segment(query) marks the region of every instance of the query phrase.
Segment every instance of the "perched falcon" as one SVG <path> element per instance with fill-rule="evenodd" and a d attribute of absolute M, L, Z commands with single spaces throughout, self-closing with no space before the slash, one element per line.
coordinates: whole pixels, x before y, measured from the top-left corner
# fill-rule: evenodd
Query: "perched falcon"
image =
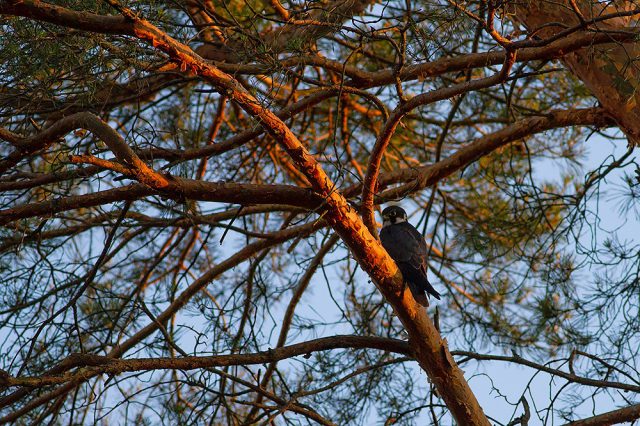
<path fill-rule="evenodd" d="M 415 300 L 423 306 L 429 306 L 427 293 L 440 300 L 440 294 L 432 287 L 427 278 L 427 245 L 422 235 L 414 226 L 407 222 L 407 215 L 404 209 L 398 206 L 391 206 L 382 210 L 383 226 L 380 232 L 381 243 L 391 257 L 395 261 L 410 289 Z"/>

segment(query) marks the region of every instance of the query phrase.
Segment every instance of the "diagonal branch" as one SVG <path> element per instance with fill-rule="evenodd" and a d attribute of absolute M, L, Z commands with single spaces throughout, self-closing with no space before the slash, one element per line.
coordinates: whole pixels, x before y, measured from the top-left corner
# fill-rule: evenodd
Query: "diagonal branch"
<path fill-rule="evenodd" d="M 136 17 L 131 13 L 127 13 L 130 34 L 164 52 L 186 73 L 192 73 L 204 79 L 240 106 L 251 116 L 258 121 L 289 155 L 296 166 L 308 179 L 313 189 L 324 201 L 326 208 L 325 219 L 339 234 L 361 266 L 369 275 L 387 300 L 394 308 L 399 318 L 406 328 L 420 366 L 427 372 L 450 410 L 452 415 L 459 423 L 469 425 L 489 425 L 488 421 L 464 377 L 452 358 L 444 341 L 423 309 L 417 305 L 409 290 L 404 288 L 401 275 L 395 264 L 344 197 L 337 191 L 334 183 L 287 125 L 272 112 L 267 109 L 236 80 L 197 55 L 187 46 L 177 41 L 147 21 Z M 42 2 L 34 3 L 29 2 L 27 9 L 44 13 Z M 15 7 L 16 2 L 12 0 L 10 4 Z"/>
<path fill-rule="evenodd" d="M 386 186 L 396 183 L 405 182 L 404 184 L 381 193 L 379 202 L 399 198 L 409 193 L 428 187 L 462 169 L 484 156 L 507 144 L 530 135 L 556 128 L 584 125 L 599 127 L 608 127 L 616 124 L 608 113 L 602 108 L 589 108 L 587 109 L 565 110 L 551 111 L 544 115 L 524 119 L 493 133 L 478 139 L 463 147 L 453 154 L 435 164 L 414 168 L 405 168 L 381 175 L 380 184 Z"/>

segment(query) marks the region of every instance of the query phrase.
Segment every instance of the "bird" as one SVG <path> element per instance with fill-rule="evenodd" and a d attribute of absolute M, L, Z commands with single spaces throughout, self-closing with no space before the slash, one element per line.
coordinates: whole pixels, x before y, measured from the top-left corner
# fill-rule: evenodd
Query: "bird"
<path fill-rule="evenodd" d="M 428 248 L 423 236 L 415 227 L 408 222 L 406 211 L 398 205 L 392 205 L 382 210 L 383 226 L 380 232 L 380 238 L 382 245 L 396 263 L 411 291 L 415 300 L 423 306 L 429 306 L 428 294 L 439 300 L 441 296 L 427 280 L 427 269 Z"/>

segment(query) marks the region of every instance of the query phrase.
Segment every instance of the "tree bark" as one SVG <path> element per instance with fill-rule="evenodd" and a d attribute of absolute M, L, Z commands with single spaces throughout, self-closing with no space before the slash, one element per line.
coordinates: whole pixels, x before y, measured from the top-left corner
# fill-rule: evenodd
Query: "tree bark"
<path fill-rule="evenodd" d="M 568 423 L 564 426 L 602 426 L 622 423 L 625 422 L 629 422 L 640 418 L 640 404 L 636 404 L 630 406 L 608 412 L 589 418 Z"/>
<path fill-rule="evenodd" d="M 123 18 L 111 16 L 107 17 L 74 11 L 42 2 L 11 1 L 0 8 L 0 12 L 16 14 L 67 26 L 74 27 L 76 19 L 81 20 L 80 30 L 114 33 L 119 32 L 133 36 L 163 52 L 184 72 L 199 76 L 236 103 L 261 124 L 289 155 L 296 166 L 310 182 L 314 191 L 324 199 L 325 214 L 324 219 L 335 229 L 365 272 L 370 276 L 390 304 L 407 330 L 410 344 L 417 360 L 433 382 L 457 423 L 472 426 L 490 424 L 460 369 L 449 352 L 446 340 L 442 339 L 425 310 L 415 302 L 409 290 L 404 287 L 402 277 L 396 265 L 342 194 L 336 190 L 336 185 L 297 137 L 278 116 L 265 107 L 231 76 L 205 61 L 187 46 L 175 40 L 148 21 L 139 18 L 131 11 L 120 7 Z"/>
<path fill-rule="evenodd" d="M 562 56 L 562 61 L 575 76 L 579 78 L 617 122 L 621 129 L 627 135 L 630 144 L 636 145 L 640 144 L 640 90 L 640 68 L 634 61 L 640 54 L 640 45 L 634 40 L 627 43 L 611 43 L 591 46 Z M 616 32 L 625 32 L 638 25 L 640 10 L 629 1 L 614 2 L 606 7 L 597 1 L 585 0 L 544 1 L 516 2 L 514 21 L 525 26 L 532 37 L 548 38 L 556 36 L 568 28 L 582 26 L 581 33 Z"/>

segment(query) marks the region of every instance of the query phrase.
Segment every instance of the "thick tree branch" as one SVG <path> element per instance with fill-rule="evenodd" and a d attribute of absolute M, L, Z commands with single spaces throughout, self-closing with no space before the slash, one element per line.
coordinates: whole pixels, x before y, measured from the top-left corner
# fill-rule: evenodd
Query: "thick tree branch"
<path fill-rule="evenodd" d="M 142 40 L 167 54 L 182 72 L 202 78 L 242 108 L 262 125 L 269 134 L 288 152 L 297 168 L 304 174 L 313 187 L 314 197 L 326 206 L 325 218 L 348 245 L 362 267 L 373 279 L 385 297 L 393 307 L 407 330 L 418 361 L 427 372 L 458 422 L 464 424 L 489 424 L 448 351 L 446 343 L 442 340 L 423 310 L 417 307 L 409 292 L 403 292 L 402 282 L 394 264 L 337 189 L 334 183 L 288 127 L 282 122 L 282 118 L 271 113 L 233 78 L 195 55 L 187 46 L 182 45 L 154 26 L 132 13 L 126 12 L 126 34 Z M 432 169 L 433 175 L 442 178 L 505 142 L 496 140 L 486 146 L 480 146 L 461 155 L 447 165 L 439 163 L 438 170 Z M 162 187 L 149 182 L 158 193 L 160 188 L 175 196 L 185 184 L 178 179 L 165 175 Z M 10 8 L 39 8 L 43 3 L 10 1 Z M 416 188 L 430 177 L 412 175 L 408 177 L 416 182 Z M 125 153 L 120 159 L 125 163 L 135 158 Z M 56 19 L 43 12 L 44 20 L 57 23 Z M 54 392 L 65 392 L 67 385 L 63 385 Z M 370 82 L 359 82 L 363 88 Z M 392 76 L 395 82 L 398 76 L 393 72 Z M 83 16 L 86 21 L 94 18 Z M 557 51 L 548 54 L 562 54 Z M 77 12 L 64 10 L 72 14 Z M 95 32 L 101 29 L 92 28 Z M 33 407 L 34 401 L 28 404 Z M 383 181 L 384 175 L 378 180 Z"/>
<path fill-rule="evenodd" d="M 122 16 L 100 15 L 82 11 L 77 11 L 54 5 L 54 4 L 30 0 L 7 0 L 0 3 L 0 14 L 16 15 L 44 21 L 63 26 L 91 32 L 97 32 L 109 34 L 127 34 L 132 35 L 132 22 Z"/>
<path fill-rule="evenodd" d="M 516 21 L 525 25 L 530 32 L 534 32 L 539 37 L 551 38 L 561 36 L 563 31 L 562 27 L 545 25 L 549 22 L 561 22 L 579 27 L 588 25 L 596 32 L 611 36 L 608 44 L 597 46 L 563 55 L 562 60 L 568 67 L 586 86 L 616 120 L 633 145 L 640 144 L 640 113 L 638 107 L 640 103 L 640 93 L 639 89 L 640 71 L 634 62 L 640 53 L 640 48 L 637 43 L 623 45 L 621 40 L 614 36 L 618 33 L 623 34 L 629 30 L 628 25 L 640 12 L 637 7 L 630 10 L 615 11 L 615 2 L 611 4 L 586 0 L 579 0 L 570 5 L 568 0 L 564 0 L 556 3 L 542 2 L 533 2 L 525 7 L 515 4 L 515 14 L 509 15 Z M 582 15 L 576 15 L 574 7 L 578 7 Z M 613 9 L 615 13 L 606 13 Z"/>
<path fill-rule="evenodd" d="M 602 108 L 590 108 L 587 109 L 551 111 L 545 115 L 524 119 L 493 133 L 479 139 L 460 149 L 450 156 L 435 164 L 411 169 L 407 168 L 381 175 L 380 185 L 389 185 L 401 182 L 408 182 L 400 186 L 381 193 L 379 202 L 400 198 L 409 193 L 414 192 L 434 184 L 467 166 L 482 157 L 509 143 L 531 135 L 555 128 L 583 125 L 599 127 L 608 127 L 616 124 L 609 114 Z"/>
<path fill-rule="evenodd" d="M 217 68 L 204 61 L 188 47 L 178 42 L 144 19 L 135 18 L 129 11 L 126 16 L 130 21 L 133 35 L 169 55 L 171 59 L 180 65 L 180 69 L 202 77 L 240 106 L 249 114 L 260 122 L 268 133 L 287 151 L 293 162 L 308 179 L 313 189 L 325 202 L 327 213 L 324 218 L 338 233 L 354 255 L 361 266 L 370 276 L 395 310 L 406 329 L 415 348 L 416 357 L 421 366 L 429 375 L 448 406 L 454 418 L 460 423 L 471 425 L 489 425 L 488 421 L 466 381 L 461 370 L 456 366 L 446 346 L 425 311 L 417 305 L 409 290 L 405 289 L 398 268 L 343 196 L 337 192 L 335 185 L 319 164 L 310 154 L 295 135 L 277 116 L 267 109 L 234 79 Z"/>
<path fill-rule="evenodd" d="M 148 358 L 116 359 L 104 356 L 77 353 L 69 356 L 61 363 L 66 369 L 77 368 L 77 371 L 34 377 L 11 377 L 6 372 L 0 376 L 0 387 L 12 387 L 16 386 L 39 387 L 64 384 L 64 383 L 85 381 L 100 374 L 108 374 L 112 375 L 130 372 L 157 370 L 187 370 L 237 365 L 250 365 L 271 363 L 301 355 L 307 355 L 315 352 L 336 349 L 375 349 L 407 355 L 411 355 L 411 348 L 407 342 L 394 339 L 378 337 L 368 337 L 352 335 L 337 335 L 280 347 L 256 353 L 176 358 Z"/>
<path fill-rule="evenodd" d="M 273 185 L 230 183 L 220 183 L 190 180 L 174 177 L 170 177 L 170 184 L 165 191 L 159 191 L 142 184 L 133 184 L 113 189 L 82 195 L 62 197 L 47 201 L 28 204 L 9 209 L 0 210 L 0 226 L 22 219 L 37 217 L 45 218 L 61 212 L 113 203 L 119 201 L 133 200 L 152 195 L 158 195 L 182 201 L 187 200 L 214 201 L 245 205 L 266 204 L 272 204 L 277 203 L 309 209 L 317 208 L 322 205 L 322 199 L 309 190 L 287 185 Z"/>
<path fill-rule="evenodd" d="M 592 417 L 571 422 L 564 425 L 565 426 L 605 426 L 627 422 L 632 422 L 640 418 L 640 404 L 636 404 L 630 406 L 614 410 Z"/>

